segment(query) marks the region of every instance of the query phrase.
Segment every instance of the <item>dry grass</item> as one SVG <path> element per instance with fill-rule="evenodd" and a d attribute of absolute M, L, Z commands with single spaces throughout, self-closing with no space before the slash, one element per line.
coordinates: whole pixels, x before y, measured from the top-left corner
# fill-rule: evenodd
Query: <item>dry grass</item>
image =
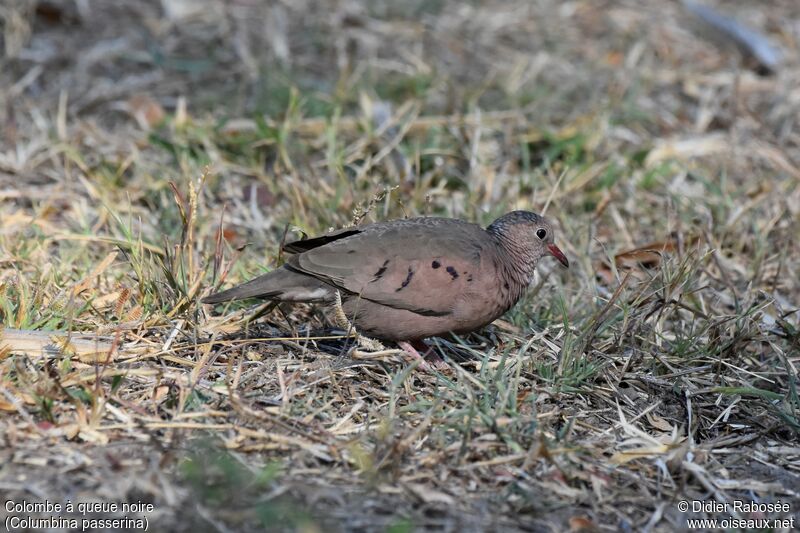
<path fill-rule="evenodd" d="M 150 501 L 156 509 L 147 515 L 158 530 L 281 528 L 311 530 L 667 530 L 686 528 L 686 518 L 733 513 L 680 513 L 677 501 L 788 501 L 800 520 L 800 401 L 797 390 L 800 355 L 800 131 L 800 10 L 795 2 L 725 3 L 726 9 L 766 32 L 788 52 L 784 66 L 772 77 L 760 77 L 742 66 L 735 52 L 702 39 L 678 3 L 644 2 L 283 2 L 38 2 L 14 1 L 0 7 L 4 59 L 0 60 L 0 311 L 7 335 L 28 347 L 0 353 L 0 499 Z M 459 342 L 437 341 L 453 372 L 421 373 L 398 359 L 357 360 L 348 356 L 349 345 L 314 308 L 235 304 L 212 312 L 197 301 L 216 286 L 241 281 L 280 263 L 279 244 L 288 231 L 312 234 L 350 223 L 420 214 L 454 215 L 483 223 L 514 207 L 543 211 L 559 222 L 559 242 L 574 266 L 567 272 L 545 263 L 530 294 L 500 322 Z"/>

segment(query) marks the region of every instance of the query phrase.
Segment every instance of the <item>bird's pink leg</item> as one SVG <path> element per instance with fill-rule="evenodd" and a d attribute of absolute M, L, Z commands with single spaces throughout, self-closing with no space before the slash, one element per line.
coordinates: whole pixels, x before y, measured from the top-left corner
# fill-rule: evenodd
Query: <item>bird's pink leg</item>
<path fill-rule="evenodd" d="M 421 361 L 419 367 L 424 370 L 430 370 L 430 367 L 423 357 L 409 342 L 405 341 L 398 341 L 397 343 L 399 347 L 413 358 Z"/>
<path fill-rule="evenodd" d="M 405 341 L 397 341 L 398 346 L 415 359 L 421 360 L 420 367 L 424 370 L 431 371 L 431 365 L 426 358 L 433 353 L 435 357 L 432 358 L 433 367 L 439 370 L 445 370 L 450 368 L 445 361 L 444 361 L 433 352 L 433 348 L 426 345 L 421 341 L 413 341 L 412 343 Z M 420 354 L 418 349 L 424 350 L 424 354 Z"/>

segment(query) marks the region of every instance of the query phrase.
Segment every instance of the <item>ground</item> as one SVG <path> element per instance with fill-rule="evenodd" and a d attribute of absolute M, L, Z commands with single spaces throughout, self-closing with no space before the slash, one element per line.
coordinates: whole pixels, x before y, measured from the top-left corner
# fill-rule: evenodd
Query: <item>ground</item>
<path fill-rule="evenodd" d="M 0 316 L 4 329 L 0 369 L 0 518 L 34 517 L 147 519 L 154 530 L 453 531 L 665 531 L 688 529 L 690 518 L 800 519 L 800 399 L 798 395 L 800 276 L 800 5 L 794 1 L 720 3 L 719 10 L 753 27 L 784 51 L 783 63 L 767 73 L 673 1 L 336 1 L 319 2 L 11 0 L 0 5 Z M 356 223 L 427 214 L 453 216 L 484 224 L 511 208 L 545 212 L 557 226 L 557 242 L 571 260 L 569 271 L 547 260 L 524 299 L 500 321 L 468 337 L 434 341 L 451 370 L 423 372 L 393 353 L 358 359 L 320 308 L 244 302 L 214 308 L 198 303 L 202 296 L 280 265 L 280 242 Z M 23 504 L 150 503 L 153 509 L 38 510 Z M 788 503 L 788 509 L 742 510 L 736 503 Z M 132 521 L 111 528 L 142 528 Z"/>

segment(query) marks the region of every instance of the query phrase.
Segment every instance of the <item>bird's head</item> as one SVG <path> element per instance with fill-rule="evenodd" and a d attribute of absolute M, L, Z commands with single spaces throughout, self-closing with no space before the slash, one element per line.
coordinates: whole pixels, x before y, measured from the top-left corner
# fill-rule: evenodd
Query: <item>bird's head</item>
<path fill-rule="evenodd" d="M 527 211 L 512 211 L 495 220 L 486 230 L 497 237 L 511 254 L 522 254 L 534 263 L 543 256 L 549 255 L 555 258 L 565 267 L 569 268 L 569 262 L 565 255 L 555 243 L 553 227 L 547 219 L 535 213 Z"/>

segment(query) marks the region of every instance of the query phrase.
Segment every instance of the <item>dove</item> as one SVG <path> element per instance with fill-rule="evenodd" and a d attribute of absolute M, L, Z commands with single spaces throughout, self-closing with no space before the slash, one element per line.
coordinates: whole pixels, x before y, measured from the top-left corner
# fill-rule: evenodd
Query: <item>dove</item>
<path fill-rule="evenodd" d="M 517 303 L 532 280 L 537 263 L 545 256 L 552 256 L 567 268 L 570 262 L 556 244 L 553 227 L 547 219 L 530 211 L 513 211 L 498 218 L 487 227 L 452 218 L 432 217 L 409 218 L 349 227 L 314 238 L 296 241 L 283 245 L 288 258 L 281 267 L 234 287 L 205 297 L 201 302 L 211 304 L 248 298 L 257 298 L 286 302 L 337 302 L 346 317 L 360 334 L 386 341 L 393 341 L 415 357 L 421 357 L 413 346 L 424 346 L 422 339 L 449 334 L 464 334 L 481 328 L 502 315 Z"/>

